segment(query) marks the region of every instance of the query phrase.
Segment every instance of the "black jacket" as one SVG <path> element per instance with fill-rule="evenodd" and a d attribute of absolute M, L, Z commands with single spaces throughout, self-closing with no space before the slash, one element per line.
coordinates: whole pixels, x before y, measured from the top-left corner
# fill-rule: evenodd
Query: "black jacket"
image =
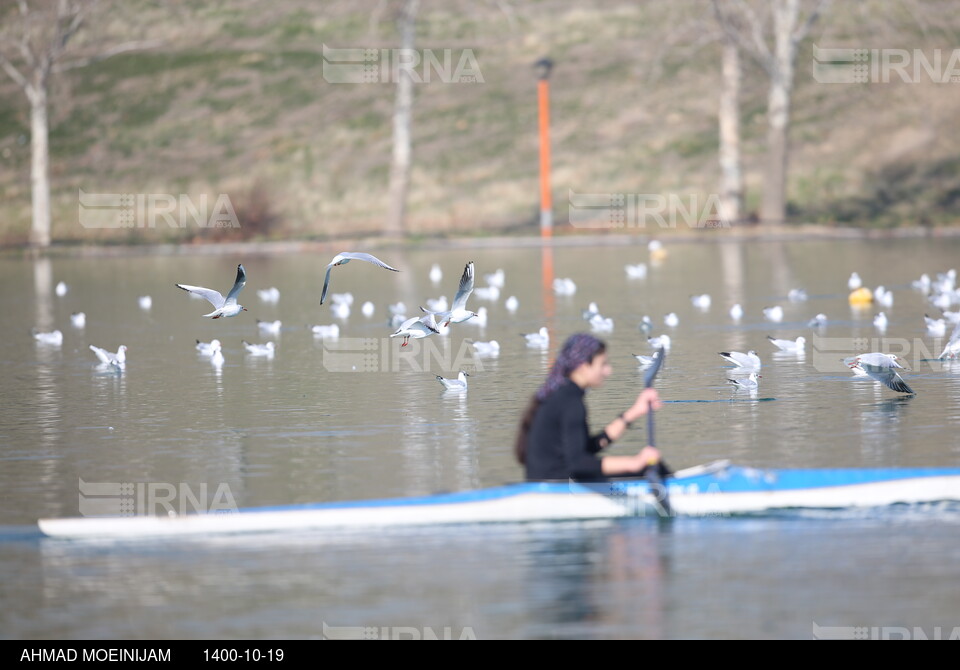
<path fill-rule="evenodd" d="M 528 434 L 525 455 L 526 480 L 557 480 L 602 481 L 604 477 L 598 452 L 611 442 L 605 432 L 590 437 L 584 400 L 584 390 L 568 379 L 542 402 L 536 411 Z"/>

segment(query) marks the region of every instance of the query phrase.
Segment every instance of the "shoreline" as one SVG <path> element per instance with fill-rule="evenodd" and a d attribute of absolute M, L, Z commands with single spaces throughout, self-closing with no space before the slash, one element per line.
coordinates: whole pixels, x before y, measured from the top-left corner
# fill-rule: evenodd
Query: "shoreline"
<path fill-rule="evenodd" d="M 0 249 L 0 257 L 50 257 L 91 258 L 175 255 L 191 256 L 241 254 L 254 255 L 280 255 L 311 252 L 338 253 L 346 249 L 387 249 L 401 247 L 412 249 L 441 249 L 522 247 L 526 248 L 596 246 L 642 246 L 655 238 L 672 243 L 779 242 L 786 241 L 853 240 L 946 239 L 960 238 L 960 227 L 920 227 L 885 229 L 844 228 L 816 225 L 742 225 L 729 228 L 676 230 L 665 230 L 660 234 L 634 233 L 574 233 L 554 231 L 554 235 L 546 239 L 538 235 L 442 236 L 395 240 L 369 236 L 322 241 L 308 240 L 178 243 L 112 244 L 55 244 L 45 249 L 22 247 Z"/>

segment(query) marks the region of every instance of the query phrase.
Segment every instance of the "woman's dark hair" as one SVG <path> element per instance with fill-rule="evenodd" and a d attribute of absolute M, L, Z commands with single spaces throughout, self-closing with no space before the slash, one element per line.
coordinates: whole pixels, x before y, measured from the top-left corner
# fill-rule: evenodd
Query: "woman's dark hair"
<path fill-rule="evenodd" d="M 531 398 L 522 417 L 514 447 L 515 456 L 521 465 L 525 464 L 528 435 L 537 412 L 542 402 L 578 367 L 584 363 L 592 363 L 596 356 L 606 351 L 605 343 L 589 334 L 579 333 L 569 337 L 564 344 L 545 382 Z"/>

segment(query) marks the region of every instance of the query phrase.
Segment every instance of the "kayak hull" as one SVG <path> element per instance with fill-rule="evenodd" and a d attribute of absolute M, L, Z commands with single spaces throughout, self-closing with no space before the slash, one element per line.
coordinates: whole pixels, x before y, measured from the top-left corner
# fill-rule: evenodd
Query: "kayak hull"
<path fill-rule="evenodd" d="M 100 538 L 182 536 L 320 529 L 364 529 L 433 525 L 603 519 L 664 516 L 663 508 L 645 480 L 626 479 L 594 484 L 562 483 L 523 483 L 479 490 L 410 498 L 320 503 L 241 509 L 235 511 L 175 516 L 124 516 L 42 519 L 37 523 L 43 535 L 61 538 Z M 747 468 L 720 462 L 682 471 L 668 481 L 671 516 L 715 516 L 800 508 L 842 509 L 960 500 L 960 468 L 866 469 L 832 469 L 784 470 Z"/>

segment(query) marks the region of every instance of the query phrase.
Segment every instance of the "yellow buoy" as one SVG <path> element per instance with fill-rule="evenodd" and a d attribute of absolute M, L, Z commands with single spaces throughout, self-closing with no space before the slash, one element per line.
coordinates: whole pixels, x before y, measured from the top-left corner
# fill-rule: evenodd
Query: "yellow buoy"
<path fill-rule="evenodd" d="M 848 299 L 852 307 L 865 306 L 870 305 L 873 301 L 873 295 L 870 289 L 865 287 L 861 287 L 851 292 Z"/>

